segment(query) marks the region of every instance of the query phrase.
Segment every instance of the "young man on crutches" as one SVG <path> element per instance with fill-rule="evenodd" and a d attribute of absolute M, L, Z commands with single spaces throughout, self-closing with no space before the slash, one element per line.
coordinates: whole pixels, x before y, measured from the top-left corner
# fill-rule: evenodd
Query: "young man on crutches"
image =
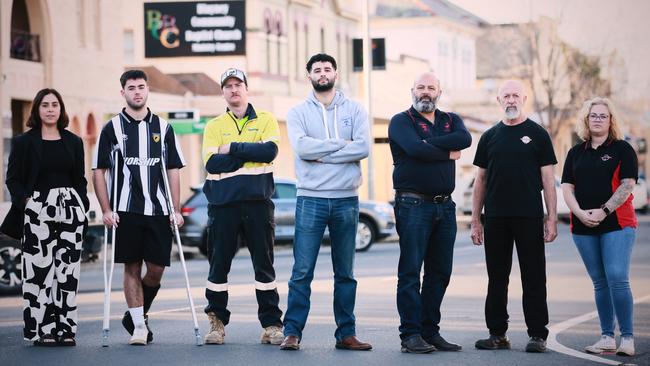
<path fill-rule="evenodd" d="M 179 209 L 180 184 L 179 169 L 186 165 L 172 128 L 165 120 L 152 113 L 146 106 L 148 94 L 147 76 L 142 70 L 128 70 L 121 76 L 120 81 L 122 88 L 121 92 L 127 106 L 106 124 L 101 132 L 93 165 L 93 180 L 96 194 L 103 212 L 103 223 L 110 227 L 115 226 L 115 263 L 124 263 L 124 291 L 128 309 L 121 321 L 124 327 L 132 336 L 128 344 L 145 345 L 153 340 L 153 334 L 148 326 L 147 313 L 158 291 L 165 267 L 170 265 L 172 234 L 170 224 L 174 219 L 179 227 L 183 225 L 183 218 L 178 211 L 170 212 L 166 199 L 171 199 L 174 207 Z M 117 190 L 116 201 L 117 213 L 113 211 L 104 177 L 107 169 L 112 169 L 114 164 L 117 171 L 116 178 Z M 165 164 L 171 198 L 167 194 L 161 166 L 164 148 Z M 114 148 L 118 149 L 117 162 L 112 162 L 111 153 Z M 142 265 L 144 261 L 146 272 L 142 278 Z"/>

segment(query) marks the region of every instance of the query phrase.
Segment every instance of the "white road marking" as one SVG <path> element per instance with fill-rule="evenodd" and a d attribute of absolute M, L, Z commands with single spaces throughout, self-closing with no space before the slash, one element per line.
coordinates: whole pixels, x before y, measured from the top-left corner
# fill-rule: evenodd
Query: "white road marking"
<path fill-rule="evenodd" d="M 593 311 L 564 321 L 549 327 L 549 335 L 547 341 L 548 348 L 560 353 L 570 356 L 604 364 L 613 365 L 620 365 L 621 362 L 604 358 L 594 355 L 589 354 L 566 347 L 558 342 L 557 337 L 560 333 L 578 324 L 588 321 L 598 316 L 597 312 Z M 634 304 L 650 300 L 650 295 L 648 295 L 635 299 Z"/>

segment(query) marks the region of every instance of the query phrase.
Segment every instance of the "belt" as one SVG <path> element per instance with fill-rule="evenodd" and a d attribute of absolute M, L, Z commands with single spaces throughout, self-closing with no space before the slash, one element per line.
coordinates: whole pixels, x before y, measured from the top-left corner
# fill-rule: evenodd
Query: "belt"
<path fill-rule="evenodd" d="M 429 202 L 438 203 L 443 203 L 451 200 L 451 195 L 427 195 L 413 192 L 403 191 L 398 191 L 396 195 L 398 197 L 403 197 L 414 198 Z"/>

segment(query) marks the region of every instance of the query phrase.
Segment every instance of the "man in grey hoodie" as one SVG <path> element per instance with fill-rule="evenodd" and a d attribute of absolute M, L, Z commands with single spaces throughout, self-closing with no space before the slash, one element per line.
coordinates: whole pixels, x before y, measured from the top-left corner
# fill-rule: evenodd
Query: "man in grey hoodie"
<path fill-rule="evenodd" d="M 288 302 L 284 320 L 284 340 L 280 347 L 284 350 L 298 350 L 310 307 L 311 282 L 325 228 L 329 228 L 334 276 L 334 314 L 337 327 L 335 334 L 337 349 L 370 350 L 372 346 L 356 338 L 354 309 L 357 283 L 353 275 L 353 267 L 359 210 L 357 190 L 362 181 L 360 161 L 368 156 L 370 139 L 367 114 L 361 105 L 345 97 L 342 92 L 334 88 L 337 75 L 337 66 L 334 58 L 325 54 L 318 54 L 311 57 L 306 66 L 308 77 L 314 90 L 304 102 L 294 107 L 287 115 L 287 124 L 290 143 L 295 154 L 295 167 L 297 178 L 297 196 L 295 234 L 293 250 L 294 263 L 289 286 Z"/>

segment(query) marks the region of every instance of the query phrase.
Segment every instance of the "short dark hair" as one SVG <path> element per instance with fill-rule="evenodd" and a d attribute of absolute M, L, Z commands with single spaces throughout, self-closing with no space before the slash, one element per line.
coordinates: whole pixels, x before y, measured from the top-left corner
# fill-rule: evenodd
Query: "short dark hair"
<path fill-rule="evenodd" d="M 123 73 L 120 78 L 120 82 L 123 89 L 124 88 L 127 81 L 129 80 L 144 79 L 146 82 L 148 79 L 146 73 L 143 71 L 138 69 L 134 69 L 132 70 L 128 70 Z"/>
<path fill-rule="evenodd" d="M 335 71 L 336 69 L 337 71 L 337 64 L 335 58 L 327 54 L 323 53 L 318 53 L 320 54 L 313 55 L 309 60 L 306 65 L 306 71 L 311 72 L 312 65 L 317 62 L 330 62 Z"/>
<path fill-rule="evenodd" d="M 54 89 L 50 88 L 44 88 L 39 91 L 34 98 L 31 108 L 30 115 L 27 122 L 27 126 L 31 128 L 41 128 L 42 124 L 40 116 L 40 105 L 43 101 L 44 97 L 50 94 L 54 95 L 57 99 L 60 106 L 60 115 L 57 121 L 57 128 L 60 130 L 65 129 L 69 123 L 69 119 L 65 109 L 65 106 L 62 98 L 59 92 Z"/>

